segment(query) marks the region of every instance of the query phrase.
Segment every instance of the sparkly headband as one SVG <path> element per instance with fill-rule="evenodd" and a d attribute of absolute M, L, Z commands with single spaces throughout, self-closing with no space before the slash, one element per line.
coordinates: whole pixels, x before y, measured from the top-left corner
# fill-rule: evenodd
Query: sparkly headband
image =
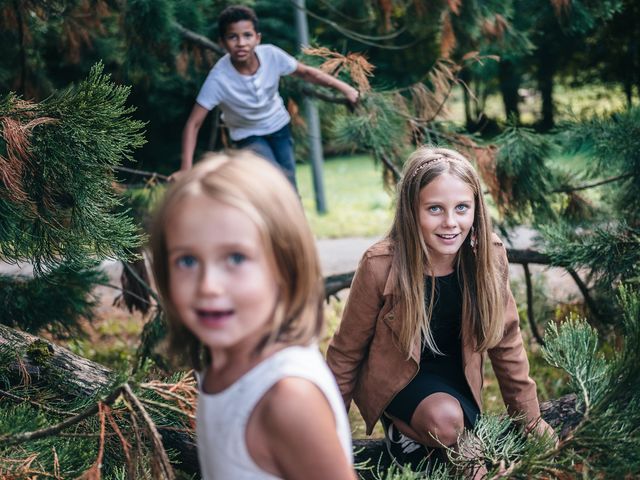
<path fill-rule="evenodd" d="M 414 178 L 420 171 L 426 167 L 426 166 L 439 161 L 446 160 L 454 160 L 453 158 L 443 155 L 439 155 L 435 157 L 430 159 L 429 159 L 424 162 L 418 167 L 416 169 L 413 173 L 411 177 L 412 178 Z"/>

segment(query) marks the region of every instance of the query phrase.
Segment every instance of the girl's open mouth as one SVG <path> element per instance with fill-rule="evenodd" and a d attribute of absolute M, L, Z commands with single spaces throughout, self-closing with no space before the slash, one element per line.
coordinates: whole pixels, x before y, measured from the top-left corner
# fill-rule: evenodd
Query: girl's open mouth
<path fill-rule="evenodd" d="M 196 312 L 200 321 L 205 324 L 214 325 L 219 324 L 229 319 L 233 315 L 234 311 L 232 310 L 200 310 L 199 308 Z"/>

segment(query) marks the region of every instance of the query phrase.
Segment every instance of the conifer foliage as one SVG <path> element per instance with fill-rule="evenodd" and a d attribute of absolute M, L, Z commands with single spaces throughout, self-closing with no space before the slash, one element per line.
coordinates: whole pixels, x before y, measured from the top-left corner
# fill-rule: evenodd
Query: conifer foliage
<path fill-rule="evenodd" d="M 92 67 L 88 79 L 55 94 L 40 103 L 32 103 L 10 94 L 0 99 L 0 258 L 6 261 L 30 260 L 36 271 L 65 264 L 78 269 L 103 258 L 126 258 L 141 241 L 138 227 L 123 213 L 113 213 L 120 203 L 115 187 L 114 167 L 130 157 L 133 150 L 143 144 L 143 124 L 131 118 L 132 108 L 124 105 L 130 88 L 116 85 L 104 74 L 102 64 Z"/>
<path fill-rule="evenodd" d="M 552 439 L 528 436 L 526 441 L 518 440 L 520 433 L 504 429 L 504 424 L 492 417 L 485 417 L 476 428 L 476 435 L 469 437 L 471 443 L 480 439 L 473 451 L 481 450 L 485 461 L 489 460 L 495 479 L 502 473 L 511 478 L 620 478 L 640 471 L 640 378 L 637 374 L 637 365 L 640 360 L 640 296 L 627 288 L 621 288 L 618 295 L 624 334 L 623 346 L 612 355 L 605 355 L 595 330 L 583 319 L 572 318 L 560 325 L 551 324 L 546 335 L 545 357 L 550 364 L 566 371 L 571 379 L 571 387 L 578 395 L 578 407 L 582 414 L 582 420 L 569 434 L 555 445 Z M 453 454 L 458 464 L 468 468 L 469 462 L 458 454 Z"/>
<path fill-rule="evenodd" d="M 35 278 L 24 276 L 0 275 L 0 304 L 1 308 L 0 323 L 35 334 L 46 331 L 58 338 L 79 338 L 84 332 L 77 321 L 82 317 L 91 323 L 95 316 L 94 310 L 99 304 L 99 299 L 92 293 L 97 286 L 107 282 L 107 274 L 97 269 L 88 269 L 76 270 L 63 266 L 50 271 L 46 274 Z"/>

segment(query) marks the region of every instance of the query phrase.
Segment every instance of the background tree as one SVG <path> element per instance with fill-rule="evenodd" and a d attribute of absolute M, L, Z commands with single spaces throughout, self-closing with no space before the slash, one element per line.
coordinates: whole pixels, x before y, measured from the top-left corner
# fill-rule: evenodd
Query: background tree
<path fill-rule="evenodd" d="M 576 75 L 581 83 L 589 83 L 588 75 L 595 74 L 607 82 L 616 82 L 622 84 L 626 96 L 628 107 L 632 106 L 633 91 L 635 86 L 636 97 L 640 97 L 640 57 L 640 27 L 635 20 L 640 14 L 640 4 L 631 0 L 625 0 L 621 9 L 601 28 L 596 30 L 593 35 L 589 35 L 585 40 L 585 53 L 579 64 L 581 75 Z"/>

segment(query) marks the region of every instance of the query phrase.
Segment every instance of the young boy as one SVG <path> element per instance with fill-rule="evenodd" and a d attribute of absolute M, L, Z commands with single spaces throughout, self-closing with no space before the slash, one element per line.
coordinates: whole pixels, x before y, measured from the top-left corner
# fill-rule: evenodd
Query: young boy
<path fill-rule="evenodd" d="M 278 92 L 279 77 L 291 74 L 306 81 L 338 90 L 353 104 L 357 102 L 359 93 L 356 89 L 342 81 L 317 69 L 301 63 L 278 47 L 266 44 L 260 46 L 261 38 L 258 26 L 258 20 L 253 10 L 244 6 L 229 6 L 222 11 L 217 22 L 221 45 L 229 52 L 219 60 L 210 71 L 198 95 L 196 102 L 183 130 L 182 142 L 181 171 L 191 169 L 199 129 L 210 110 L 219 105 L 232 139 L 238 148 L 248 148 L 279 166 L 292 184 L 296 187 L 295 172 L 295 161 L 290 126 L 290 117 Z"/>

